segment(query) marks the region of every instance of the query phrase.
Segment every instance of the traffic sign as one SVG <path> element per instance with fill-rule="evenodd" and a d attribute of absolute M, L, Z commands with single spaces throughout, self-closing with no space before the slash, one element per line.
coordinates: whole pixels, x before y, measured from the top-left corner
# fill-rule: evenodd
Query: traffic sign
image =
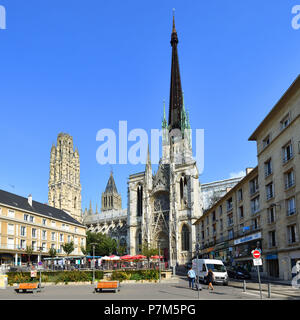
<path fill-rule="evenodd" d="M 262 259 L 260 258 L 256 259 L 253 259 L 253 265 L 256 266 L 261 266 L 262 264 Z"/>
<path fill-rule="evenodd" d="M 254 250 L 252 253 L 252 254 L 255 259 L 259 259 L 261 256 L 261 254 L 259 250 Z"/>

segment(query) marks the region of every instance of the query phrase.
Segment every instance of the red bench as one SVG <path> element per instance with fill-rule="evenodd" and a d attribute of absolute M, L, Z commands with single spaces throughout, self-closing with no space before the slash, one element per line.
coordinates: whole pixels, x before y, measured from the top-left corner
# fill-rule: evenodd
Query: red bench
<path fill-rule="evenodd" d="M 39 287 L 39 283 L 21 283 L 17 286 L 19 287 L 14 290 L 18 293 L 20 293 L 20 290 L 23 294 L 24 293 L 28 291 L 29 291 L 33 293 L 34 291 L 39 292 L 41 291 L 41 288 Z"/>
<path fill-rule="evenodd" d="M 94 293 L 99 291 L 102 292 L 104 290 L 114 290 L 112 291 L 116 292 L 120 291 L 120 286 L 119 281 L 100 281 L 102 282 L 97 282 L 97 284 L 94 290 Z"/>

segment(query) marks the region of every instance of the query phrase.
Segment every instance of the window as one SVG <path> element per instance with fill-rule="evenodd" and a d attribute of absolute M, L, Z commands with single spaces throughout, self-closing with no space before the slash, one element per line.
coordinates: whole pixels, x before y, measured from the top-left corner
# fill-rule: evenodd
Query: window
<path fill-rule="evenodd" d="M 46 252 L 46 244 L 44 241 L 42 244 L 42 251 L 45 252 Z"/>
<path fill-rule="evenodd" d="M 240 206 L 238 210 L 239 214 L 239 218 L 242 219 L 244 218 L 244 213 L 243 206 Z"/>
<path fill-rule="evenodd" d="M 187 225 L 184 225 L 182 228 L 182 250 L 185 251 L 189 251 L 189 230 Z"/>
<path fill-rule="evenodd" d="M 46 219 L 42 219 L 42 223 L 45 227 L 46 223 Z"/>
<path fill-rule="evenodd" d="M 269 243 L 269 248 L 275 247 L 276 245 L 276 235 L 275 231 L 271 231 L 268 233 Z"/>
<path fill-rule="evenodd" d="M 2 208 L 0 206 L 0 215 L 2 215 Z"/>
<path fill-rule="evenodd" d="M 21 239 L 20 242 L 20 248 L 25 250 L 26 248 L 26 240 Z"/>
<path fill-rule="evenodd" d="M 57 226 L 56 225 L 55 221 L 51 221 L 52 228 L 53 227 Z"/>
<path fill-rule="evenodd" d="M 296 213 L 296 206 L 295 197 L 293 197 L 291 198 L 286 201 L 287 205 L 287 215 L 290 216 Z"/>
<path fill-rule="evenodd" d="M 216 217 L 215 210 L 212 214 L 212 222 L 215 222 L 216 221 Z"/>
<path fill-rule="evenodd" d="M 259 201 L 259 196 L 257 197 L 252 200 L 251 201 L 251 213 L 254 214 L 258 212 L 260 208 Z"/>
<path fill-rule="evenodd" d="M 56 237 L 55 236 L 55 232 L 52 232 L 51 235 L 51 240 L 54 241 L 55 241 Z"/>
<path fill-rule="evenodd" d="M 47 235 L 47 231 L 46 230 L 42 230 L 42 240 L 46 240 Z"/>
<path fill-rule="evenodd" d="M 289 115 L 286 115 L 280 123 L 280 126 L 281 130 L 285 129 L 289 124 L 290 123 L 290 119 Z"/>
<path fill-rule="evenodd" d="M 219 206 L 219 213 L 221 217 L 222 214 L 222 206 Z"/>
<path fill-rule="evenodd" d="M 231 215 L 228 215 L 228 226 L 232 226 L 234 222 L 233 219 L 233 214 L 229 214 Z"/>
<path fill-rule="evenodd" d="M 37 242 L 36 241 L 32 241 L 32 247 L 33 251 L 37 251 Z"/>
<path fill-rule="evenodd" d="M 270 135 L 268 135 L 263 141 L 263 148 L 264 148 L 270 144 Z"/>
<path fill-rule="evenodd" d="M 243 193 L 242 189 L 239 189 L 238 192 L 238 201 L 242 201 L 243 199 Z"/>
<path fill-rule="evenodd" d="M 269 200 L 274 197 L 274 188 L 273 183 L 271 183 L 267 185 L 266 188 L 266 194 L 267 200 Z"/>
<path fill-rule="evenodd" d="M 288 243 L 291 244 L 292 244 L 298 241 L 298 237 L 296 228 L 296 224 L 292 225 L 291 225 L 287 227 L 288 237 Z"/>
<path fill-rule="evenodd" d="M 213 224 L 212 227 L 213 235 L 217 234 L 216 233 L 216 224 Z"/>
<path fill-rule="evenodd" d="M 220 219 L 220 229 L 222 232 L 223 228 L 223 219 Z"/>
<path fill-rule="evenodd" d="M 8 217 L 13 218 L 14 218 L 15 214 L 14 210 L 8 210 Z"/>
<path fill-rule="evenodd" d="M 34 228 L 32 228 L 32 238 L 36 238 L 37 236 L 37 230 Z"/>
<path fill-rule="evenodd" d="M 30 222 L 33 223 L 34 223 L 34 216 L 30 216 Z"/>
<path fill-rule="evenodd" d="M 270 158 L 269 160 L 265 162 L 265 177 L 267 177 L 272 174 L 272 162 Z"/>
<path fill-rule="evenodd" d="M 69 225 L 66 225 L 66 230 L 69 230 Z"/>
<path fill-rule="evenodd" d="M 260 217 L 255 217 L 257 218 L 253 219 L 252 220 L 251 230 L 256 230 L 260 228 Z"/>
<path fill-rule="evenodd" d="M 62 229 L 65 229 L 65 224 L 62 224 Z"/>
<path fill-rule="evenodd" d="M 25 226 L 21 226 L 21 236 L 26 236 L 26 227 Z"/>
<path fill-rule="evenodd" d="M 72 242 L 71 241 L 71 237 L 72 236 L 68 235 L 68 243 Z"/>
<path fill-rule="evenodd" d="M 205 235 L 204 231 L 201 232 L 202 238 L 203 241 L 205 237 Z"/>
<path fill-rule="evenodd" d="M 287 189 L 293 186 L 294 186 L 295 182 L 295 180 L 294 171 L 293 170 L 289 171 L 289 172 L 285 174 L 285 189 Z"/>
<path fill-rule="evenodd" d="M 290 141 L 287 145 L 282 148 L 283 163 L 285 163 L 290 160 L 293 156 L 293 150 L 291 142 Z"/>
<path fill-rule="evenodd" d="M 234 235 L 234 233 L 233 229 L 230 229 L 228 232 L 228 238 L 229 240 L 233 239 Z"/>
<path fill-rule="evenodd" d="M 55 249 L 55 244 L 51 244 L 51 248 L 54 249 Z"/>
<path fill-rule="evenodd" d="M 252 195 L 256 193 L 259 189 L 258 181 L 258 177 L 254 178 L 254 179 L 250 181 L 250 194 Z"/>
<path fill-rule="evenodd" d="M 273 206 L 269 208 L 268 209 L 268 223 L 272 223 L 275 222 L 275 207 Z"/>
<path fill-rule="evenodd" d="M 24 214 L 24 221 L 28 221 L 29 215 L 28 214 Z"/>
<path fill-rule="evenodd" d="M 231 198 L 227 200 L 227 211 L 231 211 L 232 209 L 232 198 Z"/>
<path fill-rule="evenodd" d="M 137 189 L 137 216 L 142 216 L 143 212 L 143 188 L 140 184 Z"/>
<path fill-rule="evenodd" d="M 209 227 L 207 227 L 207 237 L 209 237 Z"/>
<path fill-rule="evenodd" d="M 7 229 L 7 233 L 10 235 L 14 235 L 14 224 L 8 224 Z"/>
<path fill-rule="evenodd" d="M 63 234 L 60 234 L 60 242 L 63 242 Z"/>
<path fill-rule="evenodd" d="M 8 238 L 7 241 L 7 248 L 10 249 L 14 249 L 14 238 Z"/>
<path fill-rule="evenodd" d="M 75 227 L 75 233 L 77 233 L 77 227 Z"/>

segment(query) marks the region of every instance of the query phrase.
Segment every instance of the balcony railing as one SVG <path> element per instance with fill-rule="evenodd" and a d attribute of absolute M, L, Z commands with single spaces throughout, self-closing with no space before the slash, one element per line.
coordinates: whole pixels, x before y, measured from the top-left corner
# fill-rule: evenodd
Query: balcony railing
<path fill-rule="evenodd" d="M 273 191 L 269 191 L 271 192 L 267 192 L 267 200 L 269 200 L 274 197 L 274 195 Z"/>
<path fill-rule="evenodd" d="M 291 153 L 284 156 L 283 159 L 283 164 L 284 164 L 290 160 L 293 156 L 293 155 L 292 151 Z"/>

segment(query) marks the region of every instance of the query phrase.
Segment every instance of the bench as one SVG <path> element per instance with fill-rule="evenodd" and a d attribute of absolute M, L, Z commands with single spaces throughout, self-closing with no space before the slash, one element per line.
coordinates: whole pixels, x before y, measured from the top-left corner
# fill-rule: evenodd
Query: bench
<path fill-rule="evenodd" d="M 116 294 L 116 292 L 120 291 L 120 286 L 119 281 L 100 281 L 102 282 L 97 282 L 97 284 L 94 290 L 94 293 L 99 291 L 102 292 L 104 290 L 113 290 Z"/>
<path fill-rule="evenodd" d="M 34 291 L 39 292 L 41 291 L 41 288 L 39 287 L 39 283 L 21 283 L 17 286 L 19 287 L 14 290 L 18 293 L 20 293 L 20 290 L 23 294 L 24 293 L 28 291 L 29 291 L 33 293 Z"/>

